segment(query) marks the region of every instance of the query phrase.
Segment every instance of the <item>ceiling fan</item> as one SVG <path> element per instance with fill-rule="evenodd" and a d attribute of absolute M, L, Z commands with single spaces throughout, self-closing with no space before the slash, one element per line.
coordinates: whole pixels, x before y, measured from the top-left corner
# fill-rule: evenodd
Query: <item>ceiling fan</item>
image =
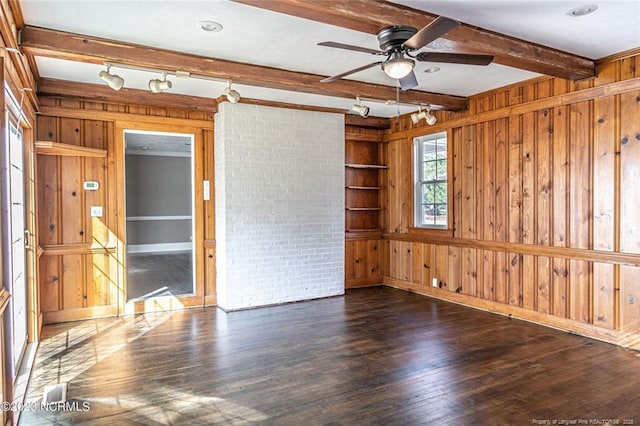
<path fill-rule="evenodd" d="M 320 80 L 321 82 L 328 83 L 367 69 L 377 65 L 381 66 L 386 75 L 398 80 L 402 90 L 408 90 L 418 86 L 417 78 L 413 70 L 415 62 L 411 57 L 420 61 L 450 63 L 486 66 L 493 61 L 493 55 L 467 54 L 431 52 L 421 52 L 414 56 L 410 52 L 418 50 L 459 26 L 460 22 L 444 17 L 438 17 L 420 30 L 410 26 L 396 25 L 383 28 L 377 33 L 380 50 L 372 49 L 335 42 L 322 42 L 317 45 L 366 53 L 388 57 L 384 60 L 375 62 Z"/>

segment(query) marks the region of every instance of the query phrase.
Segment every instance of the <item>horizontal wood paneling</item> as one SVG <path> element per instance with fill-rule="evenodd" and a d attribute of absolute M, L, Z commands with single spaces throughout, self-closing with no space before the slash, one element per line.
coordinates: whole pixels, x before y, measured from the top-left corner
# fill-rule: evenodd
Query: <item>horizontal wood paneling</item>
<path fill-rule="evenodd" d="M 388 278 L 395 283 L 411 283 L 411 289 L 425 289 L 428 294 L 434 294 L 432 283 L 435 277 L 439 291 L 458 292 L 466 296 L 465 303 L 482 307 L 488 302 L 507 314 L 511 306 L 520 313 L 531 312 L 536 321 L 552 325 L 557 317 L 564 324 L 589 324 L 581 332 L 594 334 L 594 328 L 640 335 L 640 291 L 635 284 L 640 268 L 640 160 L 640 57 L 636 56 L 601 65 L 596 80 L 574 83 L 559 79 L 540 79 L 471 97 L 469 113 L 441 113 L 435 126 L 414 127 L 407 115 L 394 122 L 386 137 L 389 172 L 384 236 L 390 240 L 390 265 Z M 412 229 L 411 139 L 416 136 L 449 129 L 453 179 L 451 211 L 454 225 L 451 237 Z M 429 274 L 417 274 L 425 265 L 429 265 Z M 424 261 L 424 253 L 430 253 L 429 263 Z"/>

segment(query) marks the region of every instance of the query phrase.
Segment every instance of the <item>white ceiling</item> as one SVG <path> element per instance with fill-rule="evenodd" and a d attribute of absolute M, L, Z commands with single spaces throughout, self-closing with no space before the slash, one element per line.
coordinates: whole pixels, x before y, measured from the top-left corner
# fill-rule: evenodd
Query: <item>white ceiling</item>
<path fill-rule="evenodd" d="M 126 130 L 124 135 L 125 145 L 127 154 L 131 154 L 136 153 L 153 155 L 159 153 L 168 153 L 185 154 L 191 152 L 192 139 L 192 135 L 157 132 L 151 132 Z"/>
<path fill-rule="evenodd" d="M 268 11 L 228 1 L 158 0 L 127 1 L 123 0 L 20 0 L 26 24 L 224 59 L 329 76 L 375 61 L 372 55 L 317 46 L 318 42 L 333 41 L 377 49 L 376 36 Z M 640 2 L 636 0 L 591 0 L 583 2 L 540 0 L 506 1 L 455 0 L 437 1 L 400 0 L 394 2 L 437 14 L 441 14 L 460 21 L 594 59 L 640 46 Z M 467 96 L 537 76 L 530 72 L 495 64 L 486 67 L 418 62 L 415 69 L 420 84 L 417 90 Z M 233 85 L 243 97 L 334 108 L 349 109 L 355 100 L 240 85 Z M 55 59 L 36 57 L 36 63 L 41 77 L 101 84 L 97 76 L 104 67 Z M 170 92 L 214 98 L 222 93 L 226 83 L 191 79 L 178 79 L 170 76 L 174 86 Z M 113 68 L 113 72 L 125 78 L 125 87 L 148 90 L 148 79 L 159 78 L 157 74 Z M 377 66 L 349 77 L 356 80 L 394 86 L 395 81 L 388 78 Z M 396 115 L 398 107 L 384 104 L 366 102 L 371 108 L 371 115 L 389 117 Z M 592 15 L 576 18 L 566 14 L 570 9 L 588 3 L 595 4 L 599 7 Z M 218 21 L 224 28 L 220 33 L 203 32 L 196 23 L 205 20 Z M 426 74 L 422 71 L 434 65 L 442 68 L 437 74 Z M 415 107 L 399 107 L 402 113 L 413 111 Z"/>

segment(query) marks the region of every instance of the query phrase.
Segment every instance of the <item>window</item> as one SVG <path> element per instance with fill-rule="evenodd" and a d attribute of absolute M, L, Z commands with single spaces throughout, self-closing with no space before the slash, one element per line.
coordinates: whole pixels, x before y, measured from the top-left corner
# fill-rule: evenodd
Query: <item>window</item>
<path fill-rule="evenodd" d="M 414 204 L 415 216 L 415 226 L 419 227 L 440 228 L 448 228 L 448 203 L 447 166 L 447 135 L 445 131 L 441 133 L 414 138 L 415 180 L 415 200 Z"/>

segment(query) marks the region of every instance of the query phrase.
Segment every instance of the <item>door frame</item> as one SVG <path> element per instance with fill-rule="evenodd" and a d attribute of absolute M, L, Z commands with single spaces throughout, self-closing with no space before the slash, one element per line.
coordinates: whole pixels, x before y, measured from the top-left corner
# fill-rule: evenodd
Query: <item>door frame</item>
<path fill-rule="evenodd" d="M 28 244 L 25 244 L 24 254 L 25 315 L 26 319 L 26 341 L 20 355 L 19 368 L 29 343 L 38 342 L 42 321 L 42 317 L 39 306 L 39 293 L 37 267 L 37 248 L 35 178 L 36 159 L 34 149 L 34 135 L 32 123 L 27 119 L 22 108 L 22 99 L 19 101 L 6 83 L 2 89 L 2 100 L 0 104 L 2 112 L 2 139 L 6 155 L 9 155 L 9 139 L 5 140 L 5 136 L 9 130 L 9 121 L 13 120 L 13 124 L 21 133 L 23 172 L 23 179 L 22 183 L 24 216 L 23 221 L 23 232 L 27 232 Z M 8 340 L 5 335 L 5 343 L 13 341 L 12 332 L 5 328 L 5 334 L 10 336 Z M 10 258 L 9 272 L 5 270 L 4 278 L 7 273 L 11 273 L 12 262 Z M 13 348 L 6 347 L 5 351 L 13 353 Z M 4 246 L 3 249 L 11 250 L 11 246 Z M 10 168 L 10 159 L 6 158 L 7 162 Z M 17 369 L 13 374 L 17 378 Z M 8 176 L 11 170 L 6 170 Z M 8 311 L 13 315 L 10 307 Z M 13 323 L 9 329 L 13 330 Z M 6 256 L 12 256 L 8 252 Z"/>
<path fill-rule="evenodd" d="M 24 132 L 20 124 L 20 119 L 11 107 L 4 112 L 7 116 L 5 130 L 7 134 L 7 140 L 3 150 L 3 167 L 7 167 L 6 181 L 2 184 L 8 189 L 8 193 L 3 195 L 8 201 L 7 211 L 9 228 L 7 229 L 9 238 L 8 255 L 10 260 L 7 264 L 10 283 L 12 326 L 12 344 L 14 379 L 16 378 L 29 341 L 29 302 L 27 298 L 28 292 L 27 255 L 27 244 L 25 240 L 25 233 L 27 225 L 25 179 L 25 163 Z M 13 169 L 13 156 L 19 154 L 20 159 L 15 161 L 21 161 L 21 174 L 19 182 L 14 182 Z M 19 348 L 16 348 L 16 324 L 20 324 L 15 320 L 24 321 L 24 332 L 18 339 L 24 339 Z M 22 219 L 19 218 L 20 214 L 14 214 L 14 204 L 17 199 L 13 189 L 20 193 L 22 208 L 21 213 Z M 17 132 L 18 146 L 12 145 L 12 127 Z M 24 303 L 21 307 L 23 314 L 17 315 L 14 304 L 19 302 Z M 22 273 L 22 285 L 15 286 L 16 273 Z M 15 262 L 20 259 L 18 252 L 22 250 L 22 261 L 17 264 Z M 21 221 L 17 224 L 20 229 L 14 229 L 16 220 Z M 23 292 L 23 297 L 17 298 L 19 292 Z M 16 147 L 20 152 L 11 152 Z"/>
<path fill-rule="evenodd" d="M 115 121 L 114 126 L 114 158 L 116 166 L 116 200 L 115 211 L 111 213 L 117 218 L 117 240 L 116 255 L 120 266 L 118 271 L 119 293 L 119 314 L 133 314 L 205 306 L 205 296 L 204 225 L 205 216 L 204 211 L 203 186 L 205 161 L 204 156 L 204 143 L 202 129 L 198 127 L 189 127 L 173 124 L 156 124 L 126 121 Z M 124 136 L 126 130 L 169 133 L 193 134 L 192 156 L 193 198 L 193 226 L 194 234 L 192 238 L 193 247 L 195 292 L 191 295 L 153 297 L 145 300 L 135 300 L 127 301 L 126 290 L 127 285 L 126 276 L 126 211 L 125 152 Z"/>

